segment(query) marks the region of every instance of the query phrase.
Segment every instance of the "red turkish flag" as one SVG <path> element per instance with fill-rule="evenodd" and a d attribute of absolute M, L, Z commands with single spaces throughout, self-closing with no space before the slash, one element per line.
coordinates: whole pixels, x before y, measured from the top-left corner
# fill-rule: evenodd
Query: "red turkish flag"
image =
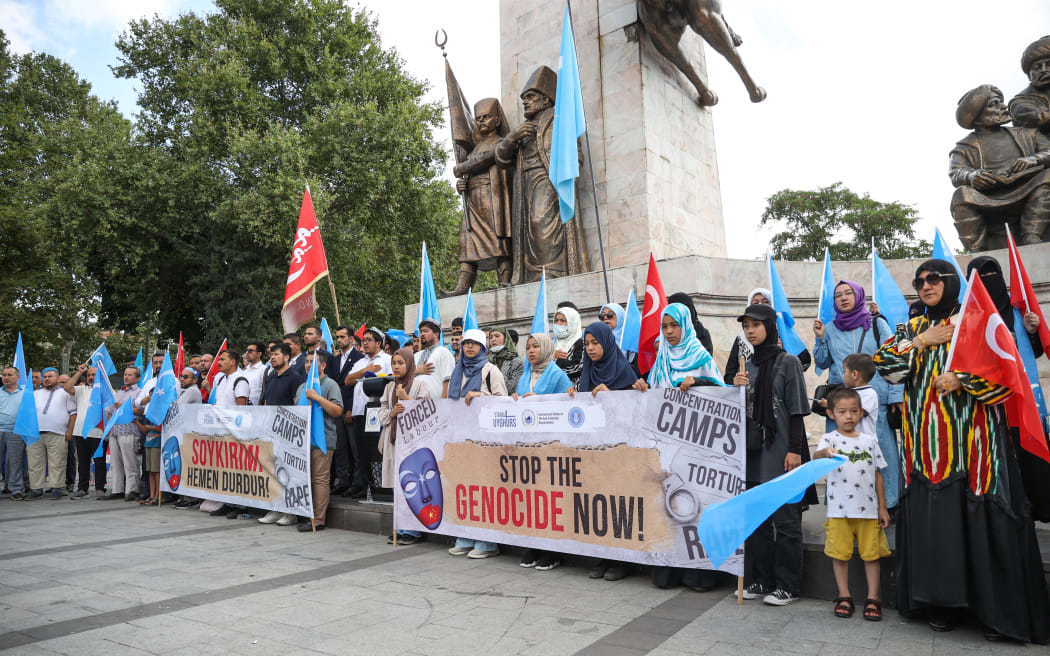
<path fill-rule="evenodd" d="M 175 373 L 176 377 L 180 377 L 185 366 L 185 360 L 183 340 L 183 335 L 181 330 L 180 332 L 179 343 L 176 361 L 175 364 Z"/>
<path fill-rule="evenodd" d="M 223 351 L 227 349 L 227 341 L 225 338 L 215 355 L 206 376 L 206 381 L 208 385 L 207 390 L 202 386 L 201 390 L 202 394 L 202 401 L 207 404 L 210 394 L 210 390 L 213 389 L 214 379 L 219 371 L 219 356 Z"/>
<path fill-rule="evenodd" d="M 360 328 L 357 331 L 353 334 L 359 338 L 363 338 L 367 328 L 367 324 L 362 324 Z"/>
<path fill-rule="evenodd" d="M 661 332 L 661 318 L 663 310 L 668 305 L 654 256 L 650 253 L 650 261 L 648 269 L 644 303 L 640 330 L 638 359 L 639 371 L 644 375 L 650 370 L 656 359 L 655 341 Z"/>
<path fill-rule="evenodd" d="M 282 315 L 284 329 L 289 332 L 297 330 L 300 326 L 313 320 L 316 312 L 315 283 L 329 273 L 319 228 L 308 188 L 304 194 L 294 241 L 292 247 L 292 254 L 286 286 Z"/>
<path fill-rule="evenodd" d="M 1033 393 L 1014 340 L 975 270 L 970 278 L 960 318 L 953 337 L 945 370 L 961 372 L 981 377 L 995 384 L 1009 388 L 1013 393 L 1005 402 L 1008 423 L 1019 428 L 1021 447 L 1049 462 L 1050 455 Z"/>
<path fill-rule="evenodd" d="M 1019 309 L 1023 314 L 1030 311 L 1036 314 L 1039 319 L 1038 334 L 1045 353 L 1050 354 L 1050 329 L 1041 310 L 1033 288 L 1008 227 L 1007 228 L 1009 251 L 1010 281 L 1010 289 L 1011 305 Z M 1016 327 L 1019 333 L 1024 331 L 1024 327 Z"/>

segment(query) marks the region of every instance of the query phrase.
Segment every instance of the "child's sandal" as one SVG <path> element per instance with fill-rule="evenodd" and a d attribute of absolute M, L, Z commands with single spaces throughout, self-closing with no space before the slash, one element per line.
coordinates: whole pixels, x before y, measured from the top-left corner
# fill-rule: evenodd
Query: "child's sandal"
<path fill-rule="evenodd" d="M 879 600 L 868 598 L 865 602 L 863 616 L 865 620 L 872 621 L 882 621 L 882 605 Z"/>
<path fill-rule="evenodd" d="M 854 603 L 851 597 L 839 597 L 834 600 L 835 602 L 834 613 L 836 617 L 845 618 L 851 618 L 855 609 Z"/>

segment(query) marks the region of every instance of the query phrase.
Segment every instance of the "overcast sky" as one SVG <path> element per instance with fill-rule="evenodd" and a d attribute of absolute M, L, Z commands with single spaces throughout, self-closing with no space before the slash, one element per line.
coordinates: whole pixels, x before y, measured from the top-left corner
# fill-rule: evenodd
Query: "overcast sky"
<path fill-rule="evenodd" d="M 881 201 L 896 201 L 915 206 L 923 220 L 917 225 L 920 236 L 931 240 L 935 225 L 958 247 L 948 208 L 952 190 L 947 173 L 948 151 L 966 133 L 953 122 L 957 99 L 967 90 L 984 82 L 998 85 L 1008 98 L 1028 84 L 1018 65 L 1025 45 L 1050 31 L 1050 1 L 1014 0 L 994 4 L 976 0 L 865 3 L 824 0 L 726 0 L 723 5 L 730 24 L 746 41 L 740 50 L 754 78 L 770 93 L 767 101 L 753 106 L 734 71 L 715 52 L 707 49 L 709 80 L 722 101 L 713 111 L 729 256 L 747 258 L 761 255 L 771 231 L 754 236 L 767 197 L 782 188 L 813 189 L 840 181 L 853 190 Z M 113 78 L 107 67 L 116 62 L 115 38 L 130 19 L 155 13 L 169 17 L 185 11 L 206 11 L 214 5 L 206 0 L 0 0 L 1 25 L 16 52 L 45 51 L 69 61 L 102 98 L 115 98 L 126 115 L 137 112 L 135 83 Z M 376 13 L 384 46 L 397 48 L 412 75 L 431 82 L 428 98 L 444 101 L 443 65 L 433 32 L 443 26 L 449 34 L 448 54 L 467 98 L 500 96 L 498 0 L 369 0 L 357 3 Z M 557 52 L 551 52 L 551 66 L 557 65 Z"/>

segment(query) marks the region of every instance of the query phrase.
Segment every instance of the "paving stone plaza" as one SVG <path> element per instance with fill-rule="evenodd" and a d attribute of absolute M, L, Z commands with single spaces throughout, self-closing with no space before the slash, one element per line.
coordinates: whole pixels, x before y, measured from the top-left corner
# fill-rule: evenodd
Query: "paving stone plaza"
<path fill-rule="evenodd" d="M 708 593 L 656 589 L 643 574 L 612 583 L 588 578 L 587 568 L 576 562 L 546 573 L 520 568 L 515 554 L 475 561 L 448 556 L 443 538 L 413 546 L 393 548 L 379 535 L 333 529 L 315 534 L 166 507 L 146 508 L 124 502 L 62 501 L 0 502 L 0 522 L 5 538 L 0 549 L 0 652 L 41 656 L 152 654 L 178 655 L 359 654 L 365 655 L 564 654 L 810 654 L 949 655 L 977 653 L 1046 653 L 1044 646 L 987 643 L 976 625 L 963 625 L 951 633 L 935 634 L 922 621 L 908 622 L 889 609 L 881 623 L 833 618 L 830 602 L 810 598 L 780 609 L 749 601 L 739 607 L 729 585 Z"/>

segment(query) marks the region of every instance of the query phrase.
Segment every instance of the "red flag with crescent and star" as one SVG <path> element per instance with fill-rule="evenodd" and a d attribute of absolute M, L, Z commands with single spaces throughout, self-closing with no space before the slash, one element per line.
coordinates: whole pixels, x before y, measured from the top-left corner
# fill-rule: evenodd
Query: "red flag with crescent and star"
<path fill-rule="evenodd" d="M 289 332 L 297 330 L 300 326 L 313 320 L 316 312 L 315 284 L 329 272 L 318 224 L 308 187 L 304 194 L 297 227 L 294 238 L 282 313 L 283 328 Z"/>
<path fill-rule="evenodd" d="M 1043 314 L 1026 270 L 1008 226 L 1007 225 L 1009 267 L 1010 271 L 1010 289 L 1011 305 L 1019 309 L 1022 313 L 1033 312 L 1039 317 L 1039 324 L 1037 332 L 1045 353 L 1050 353 L 1050 329 Z"/>
<path fill-rule="evenodd" d="M 1013 393 L 1004 403 L 1009 424 L 1019 428 L 1021 447 L 1050 463 L 1050 455 L 1033 393 L 1014 339 L 975 270 L 971 275 L 945 366 L 946 371 L 961 372 L 980 377 L 994 384 L 1009 388 Z"/>
<path fill-rule="evenodd" d="M 650 370 L 656 358 L 655 340 L 659 337 L 661 330 L 661 316 L 664 309 L 668 305 L 654 256 L 650 253 L 650 260 L 648 269 L 642 320 L 639 336 L 638 357 L 639 372 L 645 374 Z"/>

